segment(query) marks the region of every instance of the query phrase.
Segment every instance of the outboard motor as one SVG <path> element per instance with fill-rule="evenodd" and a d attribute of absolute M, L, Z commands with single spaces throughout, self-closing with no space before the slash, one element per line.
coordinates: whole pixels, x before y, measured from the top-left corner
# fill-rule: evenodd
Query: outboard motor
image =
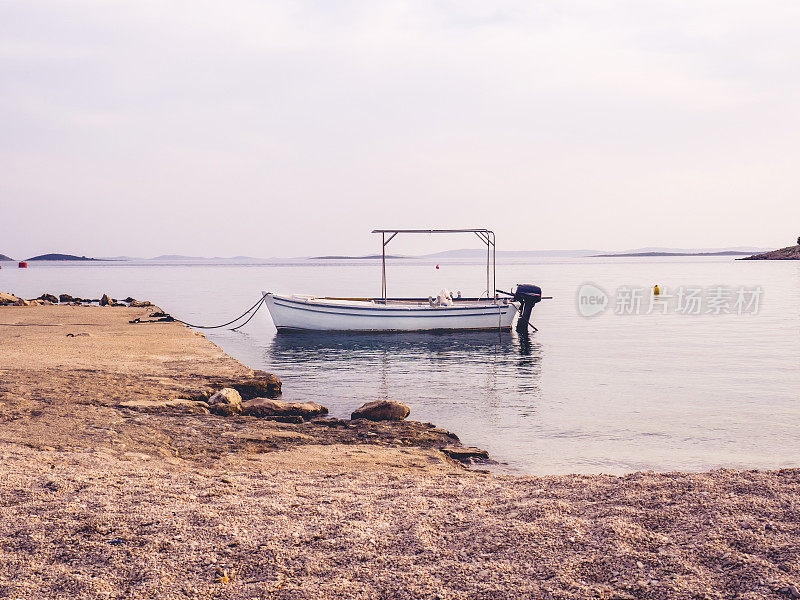
<path fill-rule="evenodd" d="M 540 302 L 542 298 L 542 292 L 540 287 L 532 284 L 518 284 L 513 295 L 513 301 L 521 303 L 520 312 L 516 327 L 517 333 L 527 332 L 528 327 L 532 310 L 536 303 Z"/>

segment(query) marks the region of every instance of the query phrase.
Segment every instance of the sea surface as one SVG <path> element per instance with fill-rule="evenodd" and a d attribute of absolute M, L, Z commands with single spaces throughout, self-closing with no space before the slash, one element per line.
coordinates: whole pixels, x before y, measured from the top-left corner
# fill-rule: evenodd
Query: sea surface
<path fill-rule="evenodd" d="M 536 283 L 553 299 L 540 302 L 532 316 L 538 330 L 522 338 L 515 333 L 387 334 L 276 334 L 265 306 L 241 331 L 209 330 L 206 335 L 228 353 L 252 367 L 274 372 L 283 380 L 284 400 L 314 400 L 329 407 L 333 416 L 346 417 L 365 401 L 388 398 L 409 404 L 412 419 L 432 422 L 457 433 L 465 444 L 486 448 L 506 471 L 531 474 L 586 473 L 624 473 L 638 470 L 697 471 L 722 467 L 767 469 L 800 465 L 800 262 L 736 261 L 727 257 L 683 257 L 679 258 L 583 258 L 497 263 L 497 286 L 505 290 L 517 283 Z M 372 260 L 291 260 L 270 263 L 174 262 L 30 263 L 29 269 L 17 269 L 15 263 L 1 263 L 0 288 L 30 298 L 45 292 L 97 298 L 103 293 L 149 299 L 178 318 L 200 324 L 218 324 L 235 317 L 259 299 L 261 290 L 339 296 L 375 296 L 380 290 L 380 262 Z M 435 296 L 442 287 L 476 296 L 485 289 L 485 263 L 466 260 L 435 264 L 428 260 L 398 259 L 389 262 L 389 295 Z M 595 287 L 609 299 L 605 310 L 591 317 L 583 316 L 578 293 L 598 295 Z M 651 302 L 653 284 L 661 285 L 665 299 Z M 679 288 L 683 313 L 676 305 Z M 699 307 L 688 299 L 700 297 Z"/>

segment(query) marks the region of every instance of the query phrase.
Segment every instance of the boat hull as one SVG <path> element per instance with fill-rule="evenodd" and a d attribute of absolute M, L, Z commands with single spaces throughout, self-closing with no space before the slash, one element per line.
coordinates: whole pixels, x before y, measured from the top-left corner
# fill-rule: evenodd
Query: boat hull
<path fill-rule="evenodd" d="M 462 331 L 510 329 L 518 308 L 513 303 L 502 301 L 467 301 L 444 307 L 431 306 L 420 303 L 391 303 L 383 304 L 366 301 L 335 301 L 299 296 L 278 296 L 267 292 L 265 300 L 274 324 L 279 331 L 383 331 L 392 332 L 415 331 Z"/>

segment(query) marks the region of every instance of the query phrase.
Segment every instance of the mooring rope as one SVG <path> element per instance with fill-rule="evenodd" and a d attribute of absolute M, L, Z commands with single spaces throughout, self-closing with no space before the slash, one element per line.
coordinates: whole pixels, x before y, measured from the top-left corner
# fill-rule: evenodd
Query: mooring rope
<path fill-rule="evenodd" d="M 196 325 L 173 317 L 174 320 L 190 327 L 201 329 L 215 329 L 225 327 L 232 324 L 250 314 L 249 318 L 243 323 L 230 329 L 235 330 L 247 324 L 258 311 L 266 300 L 266 295 L 264 295 L 253 305 L 241 315 L 234 319 L 223 324 L 210 326 L 208 325 Z"/>

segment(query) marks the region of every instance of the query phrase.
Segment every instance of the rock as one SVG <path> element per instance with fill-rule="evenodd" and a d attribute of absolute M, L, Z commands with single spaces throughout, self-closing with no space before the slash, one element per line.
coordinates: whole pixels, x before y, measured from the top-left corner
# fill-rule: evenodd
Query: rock
<path fill-rule="evenodd" d="M 234 414 L 238 414 L 242 412 L 242 400 L 241 396 L 237 390 L 230 388 L 224 388 L 209 398 L 208 403 L 212 412 L 224 416 L 228 416 Z"/>
<path fill-rule="evenodd" d="M 282 423 L 293 424 L 302 424 L 304 421 L 303 417 L 299 416 L 293 416 L 270 416 L 258 417 L 268 421 L 273 421 Z"/>
<path fill-rule="evenodd" d="M 791 246 L 768 252 L 754 255 L 737 260 L 800 260 L 800 244 L 795 246 Z"/>
<path fill-rule="evenodd" d="M 150 307 L 154 305 L 149 301 L 142 301 L 132 300 L 130 301 L 129 302 L 129 306 L 132 307 Z"/>
<path fill-rule="evenodd" d="M 242 406 L 242 412 L 247 415 L 259 417 L 271 418 L 300 418 L 304 420 L 308 420 L 328 413 L 328 409 L 320 404 L 313 402 L 297 403 L 299 402 L 289 402 L 262 397 L 249 399 L 244 402 Z M 297 419 L 293 419 L 289 422 L 295 422 Z"/>
<path fill-rule="evenodd" d="M 441 451 L 453 459 L 462 462 L 467 462 L 473 459 L 487 460 L 489 456 L 487 451 L 482 449 L 471 447 L 446 447 L 441 449 Z"/>
<path fill-rule="evenodd" d="M 59 299 L 55 296 L 51 294 L 47 293 L 45 293 L 36 299 L 40 300 L 54 304 L 58 304 L 59 303 Z"/>
<path fill-rule="evenodd" d="M 140 400 L 124 402 L 118 405 L 119 408 L 126 408 L 147 413 L 172 412 L 177 410 L 181 412 L 185 412 L 195 414 L 210 414 L 209 405 L 203 402 L 196 402 L 191 400 L 178 398 L 167 400 Z"/>
<path fill-rule="evenodd" d="M 344 422 L 334 417 L 317 417 L 312 420 L 313 424 L 321 425 L 329 427 L 336 427 L 340 425 L 340 424 Z"/>
<path fill-rule="evenodd" d="M 0 292 L 0 306 L 13 305 L 17 305 L 19 304 L 14 304 L 22 299 L 12 294 Z"/>
<path fill-rule="evenodd" d="M 215 391 L 205 388 L 207 389 L 193 390 L 193 391 L 184 393 L 183 396 L 184 397 L 194 401 L 205 402 L 207 403 L 210 398 L 214 395 Z"/>
<path fill-rule="evenodd" d="M 68 294 L 61 294 L 59 297 L 59 301 L 63 303 L 71 303 L 81 300 Z"/>
<path fill-rule="evenodd" d="M 131 303 L 137 301 L 132 297 L 128 297 L 124 299 L 124 302 Z"/>
<path fill-rule="evenodd" d="M 20 298 L 20 299 L 13 303 L 14 306 L 28 306 L 32 303 L 28 301 Z"/>
<path fill-rule="evenodd" d="M 232 383 L 231 387 L 237 390 L 245 401 L 256 398 L 276 398 L 281 392 L 281 381 L 275 375 L 261 371 L 264 375 L 256 379 L 252 379 L 240 382 Z"/>
<path fill-rule="evenodd" d="M 99 301 L 99 305 L 102 306 L 106 306 L 112 303 L 111 299 L 107 294 L 103 294 L 100 300 Z"/>
<path fill-rule="evenodd" d="M 367 419 L 372 421 L 395 420 L 404 420 L 410 413 L 410 408 L 406 405 L 397 401 L 385 400 L 380 400 L 369 402 L 363 405 L 351 414 L 351 419 Z"/>

